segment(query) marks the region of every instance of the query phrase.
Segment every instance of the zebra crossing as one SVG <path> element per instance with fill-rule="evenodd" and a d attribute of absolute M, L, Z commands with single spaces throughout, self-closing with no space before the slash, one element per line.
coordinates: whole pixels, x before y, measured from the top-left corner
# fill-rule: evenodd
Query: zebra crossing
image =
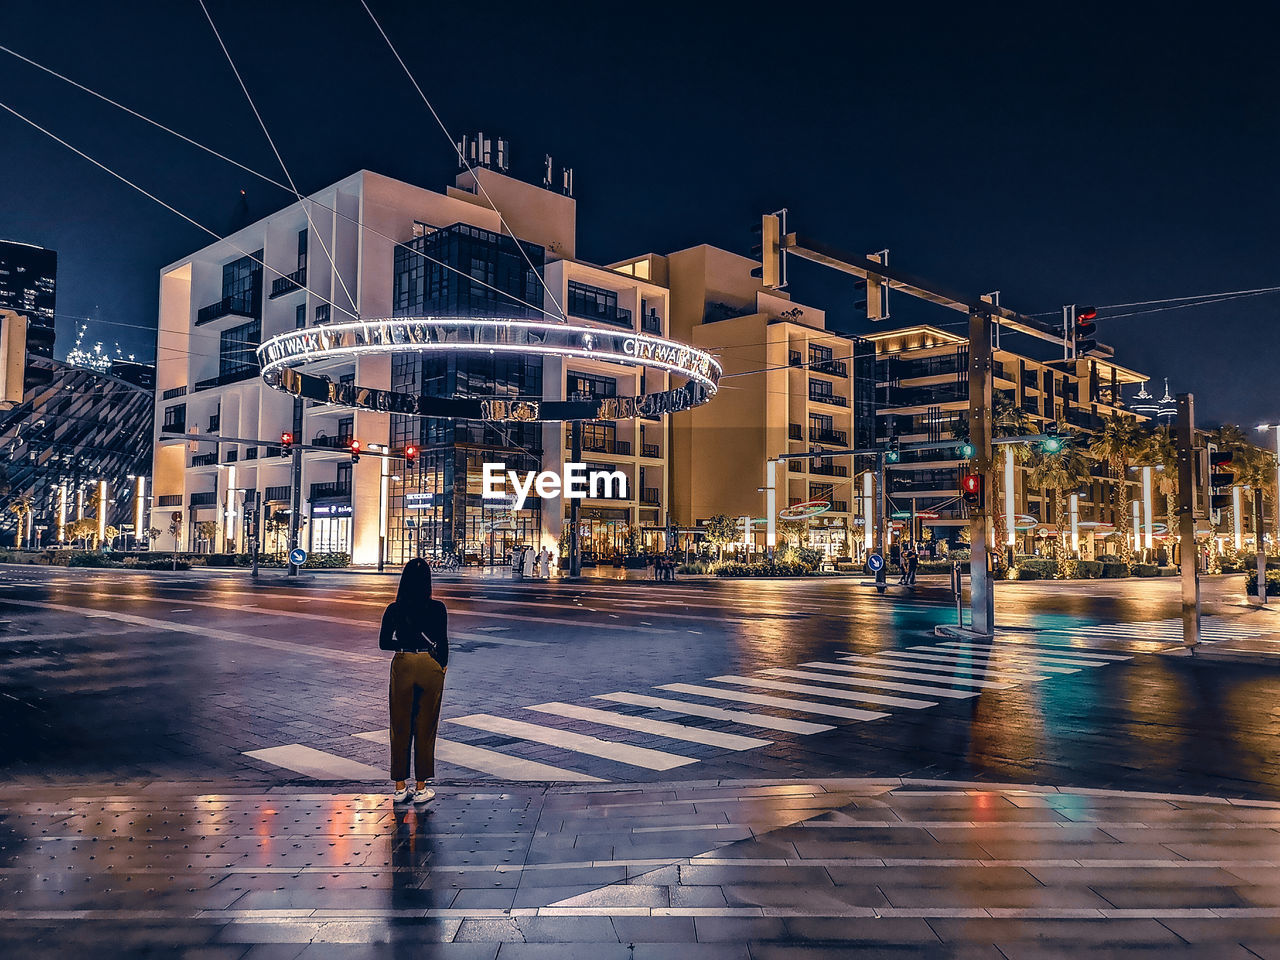
<path fill-rule="evenodd" d="M 1175 643 L 1182 642 L 1183 628 L 1181 617 L 1160 620 L 1091 625 L 1087 627 L 1048 627 L 1040 629 L 1040 633 L 1082 635 L 1103 640 L 1120 640 Z M 1202 642 L 1215 642 L 1236 639 L 1252 639 L 1277 632 L 1275 626 L 1264 620 L 1259 623 L 1257 617 L 1227 616 L 1212 616 L 1202 616 L 1200 638 Z"/>
<path fill-rule="evenodd" d="M 947 641 L 865 653 L 840 652 L 832 660 L 813 660 L 791 667 L 768 667 L 750 674 L 719 674 L 700 683 L 672 682 L 653 687 L 664 695 L 619 691 L 592 695 L 610 708 L 552 701 L 519 707 L 517 717 L 478 713 L 442 719 L 436 754 L 440 763 L 492 778 L 517 781 L 597 782 L 603 779 L 577 767 L 599 761 L 640 771 L 664 771 L 687 767 L 731 753 L 761 749 L 774 743 L 759 731 L 811 736 L 847 725 L 888 720 L 898 711 L 919 711 L 1060 678 L 1134 659 L 1132 654 L 1043 641 L 998 638 L 993 642 Z M 315 779 L 386 779 L 381 768 L 299 744 L 248 751 L 245 756 Z M 472 744 L 455 738 L 464 730 L 501 739 L 501 743 Z M 386 745 L 390 734 L 384 729 L 355 734 L 356 738 Z M 618 707 L 640 708 L 656 715 L 621 711 Z M 566 724 L 586 725 L 593 733 L 567 728 Z M 516 753 L 536 752 L 536 761 Z M 717 721 L 717 728 L 696 721 Z"/>

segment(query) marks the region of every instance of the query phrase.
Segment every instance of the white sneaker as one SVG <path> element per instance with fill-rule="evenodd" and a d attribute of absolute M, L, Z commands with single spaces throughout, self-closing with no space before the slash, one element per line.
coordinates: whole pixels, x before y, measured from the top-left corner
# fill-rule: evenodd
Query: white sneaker
<path fill-rule="evenodd" d="M 406 782 L 405 788 L 393 791 L 393 803 L 399 803 L 408 802 L 414 795 L 413 787 L 410 783 Z"/>
<path fill-rule="evenodd" d="M 414 793 L 413 799 L 414 805 L 425 805 L 433 800 L 437 793 L 432 789 L 428 787 Z"/>

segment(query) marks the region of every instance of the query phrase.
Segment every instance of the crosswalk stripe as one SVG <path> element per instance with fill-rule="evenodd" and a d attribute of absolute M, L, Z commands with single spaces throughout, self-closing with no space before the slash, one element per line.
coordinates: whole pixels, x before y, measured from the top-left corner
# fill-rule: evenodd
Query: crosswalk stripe
<path fill-rule="evenodd" d="M 246 756 L 317 779 L 326 780 L 389 780 L 389 771 L 299 744 L 298 743 L 243 752 Z"/>
<path fill-rule="evenodd" d="M 1132 655 L 1099 652 L 1077 648 L 1049 647 L 1042 645 L 1029 645 L 1015 640 L 1002 640 L 995 643 L 966 642 L 958 641 L 943 642 L 942 646 L 966 646 L 975 650 L 991 650 L 995 651 L 1020 650 L 1057 656 L 1061 655 L 1113 662 L 1133 660 Z"/>
<path fill-rule="evenodd" d="M 771 741 L 688 726 L 667 721 L 661 721 L 604 710 L 558 702 L 550 702 L 524 708 L 554 715 L 696 743 L 738 751 L 752 749 L 769 745 Z"/>
<path fill-rule="evenodd" d="M 1000 675 L 1014 682 L 1047 680 L 1048 676 L 1039 674 L 1031 667 L 1002 662 L 998 665 L 990 659 L 975 660 L 974 655 L 961 653 L 931 654 L 900 650 L 884 650 L 875 655 L 887 662 L 898 663 L 923 670 L 961 671 L 986 676 Z M 841 654 L 851 661 L 855 659 L 853 655 Z"/>
<path fill-rule="evenodd" d="M 869 658 L 871 662 L 918 670 L 975 676 L 1007 683 L 1036 682 L 1046 680 L 1047 676 L 1038 675 L 1025 668 L 997 667 L 989 662 L 975 663 L 970 659 L 960 660 L 925 654 L 913 654 L 903 651 L 882 651 Z"/>
<path fill-rule="evenodd" d="M 513 737 L 653 770 L 666 770 L 695 763 L 696 759 L 575 733 L 555 728 L 484 714 L 475 714 L 446 721 L 493 733 Z"/>
<path fill-rule="evenodd" d="M 437 737 L 435 755 L 438 760 L 468 769 L 488 774 L 496 778 L 517 781 L 604 782 L 600 778 L 542 763 L 511 756 L 492 750 Z M 383 730 L 354 734 L 360 738 L 385 744 L 389 742 L 389 730 Z"/>
<path fill-rule="evenodd" d="M 883 703 L 886 698 L 860 691 L 847 691 L 834 688 L 756 677 L 733 675 L 724 675 L 708 678 L 712 681 L 747 686 L 754 686 L 787 692 L 817 695 L 834 699 L 871 703 L 877 703 L 888 706 L 901 704 Z M 923 708 L 937 706 L 936 702 L 909 700 L 905 702 L 914 708 Z M 832 682 L 855 686 L 860 685 L 857 678 L 833 678 Z M 766 673 L 786 676 L 798 672 L 769 669 Z"/>
<path fill-rule="evenodd" d="M 827 683 L 853 685 L 857 685 L 858 678 L 848 678 L 839 674 L 823 674 L 783 668 L 767 668 L 763 672 L 772 676 L 778 676 L 808 680 L 815 680 Z M 858 692 L 856 699 L 886 706 L 899 706 L 911 709 L 920 709 L 937 706 L 937 702 L 871 693 Z"/>
<path fill-rule="evenodd" d="M 663 710 L 668 712 L 714 719 L 754 727 L 806 735 L 824 732 L 835 729 L 830 725 L 729 709 L 708 705 L 624 692 L 595 695 L 595 698 Z"/>
<path fill-rule="evenodd" d="M 918 693 L 950 699 L 965 699 L 978 696 L 978 693 L 970 691 L 956 691 L 943 686 L 924 686 L 918 683 L 910 683 L 870 677 L 850 676 L 842 682 L 849 684 L 871 687 L 873 689 L 882 689 L 913 693 Z M 846 673 L 855 674 L 854 670 L 844 670 L 840 665 L 830 665 L 819 662 L 807 662 L 800 666 L 842 670 Z M 948 678 L 938 677 L 924 677 L 925 681 L 937 684 L 948 683 Z"/>
<path fill-rule="evenodd" d="M 1002 645 L 998 648 L 971 645 L 967 642 L 954 642 L 959 645 L 953 648 L 962 651 L 966 651 L 985 656 L 996 655 L 1013 657 L 1030 662 L 1086 667 L 1099 667 L 1107 665 L 1107 661 L 1077 656 L 1058 655 L 1034 650 L 1028 650 L 1020 645 L 1011 643 Z"/>
<path fill-rule="evenodd" d="M 872 720 L 890 716 L 884 713 L 860 710 L 787 698 L 776 697 L 683 683 L 673 683 L 659 686 L 658 689 L 713 698 L 789 709 L 804 713 L 810 713 L 852 720 Z"/>
<path fill-rule="evenodd" d="M 955 675 L 940 676 L 911 669 L 890 669 L 890 667 L 910 667 L 915 666 L 891 661 L 848 660 L 849 672 L 857 672 L 877 676 L 895 677 L 926 682 L 993 689 L 1010 689 L 1014 684 L 1006 682 L 959 676 Z"/>
<path fill-rule="evenodd" d="M 1079 672 L 1079 668 L 1070 666 L 1045 664 L 1041 661 L 1037 661 L 1033 664 L 1025 658 L 1011 656 L 1006 659 L 1009 663 L 1022 666 L 1030 669 L 1033 665 L 1036 672 L 1041 672 L 1059 674 L 1067 674 Z M 945 654 L 950 653 L 958 659 L 962 658 L 965 651 L 949 648 L 930 646 L 913 646 L 910 650 Z M 983 651 L 969 651 L 974 655 L 988 655 Z"/>

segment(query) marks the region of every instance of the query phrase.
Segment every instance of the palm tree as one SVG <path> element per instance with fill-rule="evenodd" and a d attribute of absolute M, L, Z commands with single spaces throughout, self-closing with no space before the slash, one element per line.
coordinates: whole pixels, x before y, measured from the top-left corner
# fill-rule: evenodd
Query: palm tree
<path fill-rule="evenodd" d="M 33 508 L 33 502 L 31 497 L 26 495 L 20 495 L 10 502 L 8 509 L 17 519 L 17 527 L 14 545 L 16 549 L 21 549 L 24 526 Z"/>
<path fill-rule="evenodd" d="M 1219 451 L 1232 453 L 1233 472 L 1238 472 L 1249 456 L 1249 451 L 1253 448 L 1243 430 L 1236 424 L 1225 423 L 1209 433 L 1209 441 L 1217 446 Z M 1233 508 L 1229 507 L 1222 513 L 1223 525 L 1228 531 L 1232 529 L 1234 521 Z M 1237 483 L 1245 483 L 1237 477 Z"/>
<path fill-rule="evenodd" d="M 1247 443 L 1233 461 L 1236 483 L 1262 491 L 1264 498 L 1275 496 L 1276 460 L 1275 454 Z M 1263 531 L 1260 524 L 1256 531 L 1258 550 L 1263 548 Z M 1245 504 L 1246 513 L 1252 509 L 1252 504 Z"/>
<path fill-rule="evenodd" d="M 1155 473 L 1156 481 L 1159 491 L 1166 499 L 1166 512 L 1167 532 L 1172 535 L 1177 529 L 1178 453 L 1174 430 L 1165 424 L 1154 428 L 1147 436 L 1139 457 L 1145 464 L 1158 468 Z"/>
<path fill-rule="evenodd" d="M 1053 493 L 1052 521 L 1058 532 L 1053 541 L 1054 558 L 1061 570 L 1063 538 L 1061 518 L 1064 497 L 1078 489 L 1090 476 L 1089 466 L 1087 461 L 1071 438 L 1067 438 L 1056 451 L 1050 452 L 1039 449 L 1032 455 L 1028 481 L 1031 485 Z"/>
<path fill-rule="evenodd" d="M 1128 563 L 1132 556 L 1132 544 L 1130 532 L 1130 500 L 1127 473 L 1129 463 L 1140 454 L 1143 443 L 1142 434 L 1135 417 L 1113 412 L 1104 418 L 1101 429 L 1093 438 L 1088 449 L 1094 457 L 1107 463 L 1116 482 L 1117 498 L 1117 518 L 1116 529 L 1121 535 L 1119 554 L 1122 561 Z"/>

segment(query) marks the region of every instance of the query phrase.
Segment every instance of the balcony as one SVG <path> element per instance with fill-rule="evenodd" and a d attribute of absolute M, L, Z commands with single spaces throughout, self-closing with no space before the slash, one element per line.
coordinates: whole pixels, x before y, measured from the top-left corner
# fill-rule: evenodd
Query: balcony
<path fill-rule="evenodd" d="M 162 433 L 175 434 L 181 434 L 186 432 L 186 423 L 185 418 L 173 418 L 164 420 L 162 427 Z"/>
<path fill-rule="evenodd" d="M 658 488 L 645 488 L 641 490 L 640 503 L 648 505 L 657 505 L 660 501 L 659 496 L 660 492 Z"/>
<path fill-rule="evenodd" d="M 788 365 L 795 367 L 802 367 L 803 365 L 802 353 L 797 350 L 789 350 L 788 355 Z"/>
<path fill-rule="evenodd" d="M 847 364 L 843 361 L 831 359 L 816 359 L 811 356 L 809 369 L 816 372 L 841 377 L 847 377 L 848 373 Z"/>
<path fill-rule="evenodd" d="M 194 507 L 209 506 L 215 506 L 217 502 L 217 495 L 215 491 L 191 493 L 190 497 L 190 506 Z"/>
<path fill-rule="evenodd" d="M 316 436 L 312 440 L 312 445 L 328 449 L 348 449 L 351 443 L 353 438 L 350 434 L 344 434 L 332 437 L 321 434 Z"/>
<path fill-rule="evenodd" d="M 630 441 L 611 439 L 594 438 L 588 439 L 584 437 L 581 448 L 583 452 L 604 453 L 617 455 L 630 456 L 632 451 L 632 445 Z"/>
<path fill-rule="evenodd" d="M 172 388 L 164 391 L 161 396 L 161 400 L 168 400 L 186 395 L 187 391 L 187 387 L 184 385 L 178 387 Z"/>
<path fill-rule="evenodd" d="M 196 326 L 203 325 L 229 316 L 233 316 L 246 319 L 258 319 L 258 312 L 254 307 L 253 298 L 244 296 L 231 296 L 199 309 L 197 313 Z"/>
<path fill-rule="evenodd" d="M 269 486 L 265 489 L 263 497 L 264 501 L 269 502 L 287 502 L 291 501 L 291 487 L 285 483 L 285 485 Z"/>
<path fill-rule="evenodd" d="M 648 458 L 660 458 L 661 454 L 659 445 L 650 443 L 641 443 L 641 456 Z"/>
<path fill-rule="evenodd" d="M 848 443 L 848 435 L 846 431 L 838 430 L 810 430 L 810 441 L 815 442 L 833 444 L 838 444 L 846 447 Z"/>
<path fill-rule="evenodd" d="M 849 403 L 848 399 L 840 395 L 832 393 L 822 393 L 811 390 L 809 393 L 809 401 L 815 402 L 825 403 L 843 407 L 847 407 Z"/>
<path fill-rule="evenodd" d="M 191 457 L 191 468 L 215 465 L 218 463 L 218 453 L 212 453 L 199 455 Z"/>
<path fill-rule="evenodd" d="M 788 435 L 790 440 L 797 440 L 801 441 L 805 440 L 802 424 L 790 423 L 788 427 Z"/>
<path fill-rule="evenodd" d="M 292 273 L 275 279 L 272 283 L 269 298 L 274 299 L 302 288 L 306 283 L 306 268 L 305 266 Z"/>
<path fill-rule="evenodd" d="M 257 447 L 248 447 L 245 453 L 244 460 L 256 460 L 258 456 L 258 451 Z"/>
<path fill-rule="evenodd" d="M 212 433 L 218 432 L 220 429 L 220 414 L 212 416 L 209 420 L 207 432 Z"/>
<path fill-rule="evenodd" d="M 260 369 L 256 363 L 252 366 L 196 382 L 194 391 L 199 391 L 226 385 L 254 378 L 258 376 Z"/>
<path fill-rule="evenodd" d="M 833 500 L 831 503 L 831 511 L 838 513 L 848 513 L 848 505 L 847 501 L 839 500 Z"/>
<path fill-rule="evenodd" d="M 662 329 L 662 320 L 657 314 L 651 313 L 642 315 L 641 324 L 641 328 L 642 332 L 658 335 L 661 335 Z"/>
<path fill-rule="evenodd" d="M 846 466 L 833 464 L 829 465 L 820 465 L 816 463 L 810 466 L 809 471 L 812 474 L 827 476 L 844 477 L 848 477 L 848 469 Z"/>
<path fill-rule="evenodd" d="M 314 484 L 310 485 L 310 495 L 308 499 L 312 501 L 324 499 L 337 499 L 344 498 L 349 500 L 352 492 L 352 486 L 350 482 L 339 481 L 327 483 Z"/>
<path fill-rule="evenodd" d="M 182 507 L 183 497 L 181 494 L 172 494 L 170 495 L 162 495 L 157 498 L 157 506 L 162 507 Z"/>
<path fill-rule="evenodd" d="M 226 463 L 234 463 L 238 461 L 238 449 L 233 447 L 227 451 L 223 461 Z"/>

